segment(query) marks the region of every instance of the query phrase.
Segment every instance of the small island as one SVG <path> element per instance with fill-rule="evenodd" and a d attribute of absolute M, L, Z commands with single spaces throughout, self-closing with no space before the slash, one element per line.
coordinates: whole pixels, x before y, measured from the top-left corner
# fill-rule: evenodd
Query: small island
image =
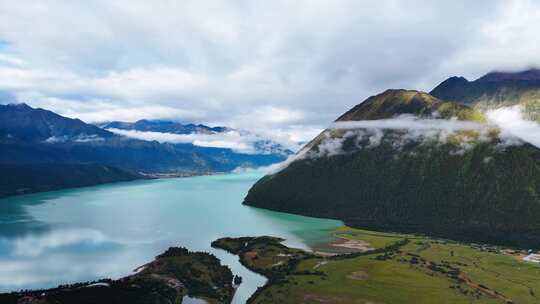
<path fill-rule="evenodd" d="M 117 280 L 105 279 L 98 281 L 57 286 L 57 288 L 0 294 L 0 303 L 11 304 L 41 304 L 64 303 L 91 304 L 100 303 L 163 304 L 182 303 L 184 297 L 195 298 L 210 304 L 225 303 L 231 302 L 235 292 L 235 286 L 241 281 L 241 277 L 234 277 L 230 269 L 220 263 L 219 259 L 213 255 L 205 252 L 193 252 L 181 247 L 171 247 L 151 262 L 138 268 L 138 273 Z"/>

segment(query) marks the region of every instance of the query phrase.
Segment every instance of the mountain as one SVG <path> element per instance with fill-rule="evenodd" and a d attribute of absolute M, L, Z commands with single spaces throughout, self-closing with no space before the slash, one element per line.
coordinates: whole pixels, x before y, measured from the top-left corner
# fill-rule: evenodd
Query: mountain
<path fill-rule="evenodd" d="M 311 216 L 340 219 L 350 226 L 375 230 L 420 233 L 461 240 L 482 242 L 540 249 L 540 150 L 515 138 L 503 136 L 497 128 L 487 123 L 482 113 L 465 105 L 449 103 L 423 92 L 403 90 L 390 90 L 376 96 L 372 96 L 337 119 L 334 124 L 305 146 L 295 157 L 280 169 L 260 179 L 249 191 L 244 201 L 246 205 Z"/>
<path fill-rule="evenodd" d="M 76 187 L 88 186 L 113 182 L 128 181 L 144 178 L 140 175 L 113 167 L 99 164 L 71 163 L 54 163 L 10 164 L 0 163 L 0 198 L 6 196 L 44 191 L 48 191 Z"/>
<path fill-rule="evenodd" d="M 0 139 L 10 139 L 27 142 L 64 141 L 69 139 L 77 141 L 111 138 L 115 135 L 95 126 L 87 124 L 78 119 L 72 119 L 61 116 L 53 112 L 42 109 L 34 109 L 23 103 L 21 104 L 16 104 L 0 105 Z"/>
<path fill-rule="evenodd" d="M 218 135 L 226 133 L 231 133 L 238 137 L 245 138 L 251 149 L 250 154 L 271 155 L 281 156 L 285 157 L 294 153 L 292 151 L 281 144 L 258 135 L 252 132 L 243 130 L 237 130 L 232 128 L 219 126 L 217 127 L 211 127 L 201 124 L 184 124 L 177 122 L 165 120 L 140 120 L 133 123 L 117 121 L 99 124 L 100 127 L 114 132 L 119 132 L 116 130 L 121 130 L 145 132 L 154 132 L 167 134 L 188 135 Z M 217 138 L 220 142 L 223 138 Z"/>
<path fill-rule="evenodd" d="M 184 124 L 177 122 L 165 120 L 139 120 L 133 123 L 127 122 L 116 121 L 100 124 L 99 126 L 105 129 L 114 129 L 131 130 L 144 131 L 179 134 L 190 134 L 195 133 L 208 134 L 224 132 L 229 129 L 225 127 L 211 127 L 201 124 Z"/>
<path fill-rule="evenodd" d="M 478 112 L 473 110 L 466 106 L 450 102 L 445 102 L 426 93 L 412 90 L 388 90 L 376 96 L 372 96 L 363 102 L 354 107 L 338 118 L 337 121 L 348 121 L 371 120 L 391 118 L 403 114 L 412 114 L 419 117 L 430 117 L 435 115 L 439 118 L 449 119 L 455 117 L 461 120 L 481 120 L 483 115 Z"/>
<path fill-rule="evenodd" d="M 0 105 L 0 165 L 7 169 L 0 174 L 4 187 L 0 189 L 0 195 L 41 191 L 139 178 L 150 175 L 173 174 L 195 174 L 230 171 L 238 167 L 247 167 L 266 166 L 285 159 L 285 155 L 277 154 L 252 154 L 238 153 L 226 148 L 201 147 L 190 144 L 173 144 L 129 138 L 83 122 L 77 119 L 71 119 L 43 109 L 36 109 L 24 104 Z"/>
<path fill-rule="evenodd" d="M 444 81 L 432 90 L 430 94 L 436 97 L 444 100 L 457 102 L 468 105 L 480 110 L 487 110 L 502 107 L 520 105 L 529 118 L 540 122 L 540 69 L 530 69 L 525 71 L 515 72 L 491 72 L 473 81 L 469 81 L 462 77 L 452 77 Z"/>
<path fill-rule="evenodd" d="M 478 82 L 491 82 L 514 81 L 540 81 L 540 69 L 532 68 L 532 69 L 521 71 L 515 72 L 511 72 L 497 71 L 491 72 L 477 79 Z"/>

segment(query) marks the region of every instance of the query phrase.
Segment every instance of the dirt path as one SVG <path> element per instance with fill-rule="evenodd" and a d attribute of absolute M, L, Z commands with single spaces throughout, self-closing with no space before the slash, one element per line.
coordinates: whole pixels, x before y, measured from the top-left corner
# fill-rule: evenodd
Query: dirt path
<path fill-rule="evenodd" d="M 513 303 L 513 301 L 509 298 L 499 293 L 484 286 L 474 282 L 467 276 L 463 273 L 459 273 L 459 278 L 463 280 L 468 286 L 477 290 L 478 290 L 483 293 L 494 298 L 498 298 L 506 303 Z"/>

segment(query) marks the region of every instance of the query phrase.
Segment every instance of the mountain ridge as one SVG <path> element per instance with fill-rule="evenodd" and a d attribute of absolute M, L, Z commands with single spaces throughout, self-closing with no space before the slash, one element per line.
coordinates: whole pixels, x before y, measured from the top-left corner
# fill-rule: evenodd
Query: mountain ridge
<path fill-rule="evenodd" d="M 491 72 L 473 81 L 469 81 L 462 77 L 451 77 L 442 82 L 433 89 L 430 93 L 434 96 L 441 99 L 468 105 L 472 106 L 473 108 L 485 111 L 503 107 L 516 106 L 520 106 L 528 118 L 535 121 L 540 122 L 540 69 L 533 68 L 528 70 L 516 72 Z"/>
<path fill-rule="evenodd" d="M 149 132 L 182 135 L 218 135 L 224 133 L 234 133 L 239 137 L 251 137 L 256 138 L 251 143 L 253 150 L 250 154 L 280 155 L 287 156 L 295 153 L 280 143 L 260 136 L 251 131 L 239 130 L 233 128 L 222 126 L 211 127 L 203 124 L 197 124 L 191 123 L 183 124 L 178 122 L 167 120 L 153 120 L 143 119 L 133 123 L 117 121 L 101 124 L 97 124 L 102 128 L 113 131 L 113 133 L 120 133 L 116 130 L 136 131 L 141 132 Z"/>
<path fill-rule="evenodd" d="M 485 120 L 481 115 L 475 115 L 471 109 L 462 105 L 441 100 L 427 93 L 415 90 L 393 89 L 389 89 L 378 95 L 371 96 L 342 115 L 334 121 L 374 120 L 390 118 L 404 114 L 409 114 L 421 117 L 432 117 L 449 119 L 454 117 L 460 120 Z"/>
<path fill-rule="evenodd" d="M 202 124 L 195 124 L 191 123 L 183 124 L 182 123 L 168 120 L 156 120 L 142 119 L 132 123 L 120 121 L 115 121 L 97 124 L 102 128 L 105 129 L 111 128 L 127 130 L 147 131 L 178 134 L 185 134 L 198 133 L 207 134 L 224 132 L 230 129 L 230 128 L 220 126 L 212 127 Z"/>
<path fill-rule="evenodd" d="M 24 103 L 20 104 L 16 104 L 0 105 L 0 138 L 9 136 L 13 138 L 25 141 L 44 141 L 52 137 L 59 137 L 64 136 L 75 137 L 85 135 L 93 135 L 101 137 L 111 137 L 116 136 L 112 133 L 92 125 L 87 124 L 80 120 L 64 117 L 51 111 L 39 108 L 33 108 Z"/>
<path fill-rule="evenodd" d="M 0 105 L 0 165 L 11 169 L 3 171 L 0 177 L 4 181 L 4 187 L 0 189 L 0 196 L 57 189 L 68 187 L 83 186 L 108 182 L 129 180 L 158 175 L 194 175 L 215 172 L 227 172 L 239 167 L 251 167 L 266 166 L 286 159 L 284 154 L 251 154 L 237 153 L 227 148 L 200 147 L 189 143 L 178 144 L 164 143 L 131 138 L 111 132 L 94 125 L 87 124 L 80 120 L 65 117 L 44 109 L 35 109 L 25 104 L 17 105 Z"/>
<path fill-rule="evenodd" d="M 528 143 L 508 144 L 497 130 L 477 119 L 479 111 L 463 105 L 456 108 L 473 114 L 462 118 L 463 122 L 475 122 L 485 126 L 481 129 L 457 129 L 449 133 L 443 122 L 462 123 L 451 115 L 441 118 L 432 117 L 433 106 L 443 104 L 434 97 L 424 98 L 424 106 L 402 107 L 411 104 L 411 96 L 405 96 L 394 116 L 389 111 L 380 116 L 378 110 L 381 103 L 373 102 L 358 105 L 337 120 L 349 119 L 378 118 L 367 127 L 344 130 L 327 129 L 303 148 L 287 166 L 260 179 L 249 191 L 244 200 L 245 205 L 310 216 L 340 219 L 352 227 L 375 230 L 426 234 L 466 241 L 483 242 L 528 248 L 540 248 L 540 150 Z M 381 127 L 377 128 L 374 122 L 385 121 L 404 114 L 415 115 L 417 120 L 410 120 L 410 129 Z M 415 121 L 422 122 L 422 118 L 429 118 L 433 129 L 415 129 Z M 388 91 L 378 95 L 384 101 L 388 96 Z M 362 120 L 349 120 L 345 122 L 362 122 Z M 361 110 L 357 115 L 349 115 Z"/>

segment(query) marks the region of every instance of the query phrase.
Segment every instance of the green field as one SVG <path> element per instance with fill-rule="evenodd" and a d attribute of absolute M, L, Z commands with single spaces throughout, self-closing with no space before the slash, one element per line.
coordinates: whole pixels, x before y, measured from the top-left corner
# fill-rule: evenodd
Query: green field
<path fill-rule="evenodd" d="M 234 248 L 243 264 L 255 271 L 269 277 L 269 284 L 255 294 L 250 303 L 516 303 L 540 303 L 540 265 L 522 261 L 523 250 L 508 250 L 498 247 L 461 243 L 418 236 L 375 232 L 343 227 L 334 232 L 339 237 L 366 241 L 376 250 L 364 253 L 326 257 L 306 253 L 280 245 L 280 239 L 262 238 L 243 239 L 242 243 L 247 245 Z M 229 246 L 234 239 L 227 239 Z"/>

